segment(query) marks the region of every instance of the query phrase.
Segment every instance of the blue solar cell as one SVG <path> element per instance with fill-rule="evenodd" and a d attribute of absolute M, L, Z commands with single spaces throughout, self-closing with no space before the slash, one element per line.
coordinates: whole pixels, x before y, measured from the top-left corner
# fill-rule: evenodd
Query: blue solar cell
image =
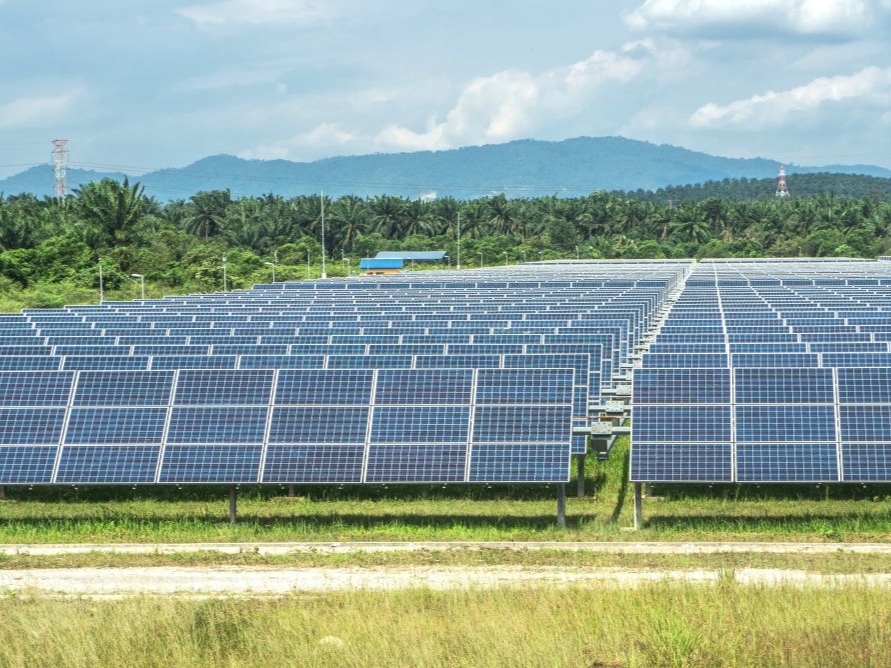
<path fill-rule="evenodd" d="M 540 443 L 533 446 L 520 444 L 500 445 L 474 444 L 469 464 L 469 482 L 486 483 L 565 482 L 569 480 L 570 454 L 564 442 Z"/>
<path fill-rule="evenodd" d="M 65 414 L 65 408 L 0 408 L 0 445 L 55 445 L 59 443 Z"/>
<path fill-rule="evenodd" d="M 329 355 L 327 361 L 327 368 L 332 369 L 409 369 L 412 365 L 412 355 Z"/>
<path fill-rule="evenodd" d="M 731 440 L 730 425 L 731 409 L 729 405 L 638 405 L 633 408 L 632 434 L 634 443 L 693 443 L 698 442 L 713 443 Z"/>
<path fill-rule="evenodd" d="M 262 479 L 263 483 L 362 483 L 362 470 L 364 455 L 364 445 L 268 445 Z"/>
<path fill-rule="evenodd" d="M 476 395 L 476 403 L 481 404 L 572 404 L 572 387 L 574 383 L 574 369 L 480 369 L 478 373 Z"/>
<path fill-rule="evenodd" d="M 730 443 L 691 443 L 687 442 L 647 443 L 635 442 L 632 446 L 630 480 L 643 482 L 732 482 L 732 448 Z"/>
<path fill-rule="evenodd" d="M 730 403 L 730 369 L 707 369 L 703 368 L 677 369 L 641 368 L 634 371 L 633 390 L 633 404 L 679 404 Z"/>
<path fill-rule="evenodd" d="M 647 368 L 676 368 L 680 369 L 695 368 L 716 368 L 728 366 L 728 356 L 723 353 L 719 354 L 711 353 L 646 353 L 643 357 L 643 366 Z"/>
<path fill-rule="evenodd" d="M 473 434 L 472 439 L 474 443 L 565 443 L 568 447 L 571 436 L 571 406 L 482 406 L 478 405 L 475 409 L 473 417 Z"/>
<path fill-rule="evenodd" d="M 47 483 L 51 482 L 53 468 L 57 451 L 57 446 L 2 446 L 0 450 L 0 484 L 28 484 Z"/>
<path fill-rule="evenodd" d="M 378 406 L 373 411 L 370 441 L 375 444 L 405 444 L 414 443 L 434 444 L 467 443 L 470 406 L 438 406 Z"/>
<path fill-rule="evenodd" d="M 179 373 L 175 395 L 175 404 L 181 405 L 268 405 L 272 388 L 273 370 L 183 370 Z"/>
<path fill-rule="evenodd" d="M 844 482 L 891 482 L 891 443 L 883 442 L 881 443 L 845 443 L 841 445 L 844 476 Z"/>
<path fill-rule="evenodd" d="M 833 405 L 804 405 L 785 404 L 781 405 L 741 405 L 736 408 L 736 437 L 738 441 L 775 443 L 786 442 L 812 443 L 819 442 L 836 442 L 836 434 L 834 410 Z"/>
<path fill-rule="evenodd" d="M 275 403 L 281 405 L 368 405 L 371 401 L 373 371 L 369 370 L 336 370 L 332 371 L 302 370 L 283 370 L 279 372 Z"/>
<path fill-rule="evenodd" d="M 144 370 L 148 368 L 150 358 L 145 356 L 118 356 L 114 355 L 92 356 L 76 356 L 72 355 L 61 358 L 52 358 L 64 360 L 63 365 L 64 370 Z"/>
<path fill-rule="evenodd" d="M 891 353 L 824 353 L 822 357 L 823 367 L 884 367 L 891 366 Z"/>
<path fill-rule="evenodd" d="M 65 443 L 72 444 L 133 444 L 140 443 L 149 444 L 156 443 L 160 445 L 167 413 L 167 408 L 115 408 L 72 408 L 65 437 Z"/>
<path fill-rule="evenodd" d="M 241 345 L 231 344 L 233 345 L 212 345 L 211 355 L 286 355 L 289 351 L 289 346 L 285 344 L 276 345 L 268 344 L 263 344 Z"/>
<path fill-rule="evenodd" d="M 150 483 L 154 481 L 161 446 L 96 446 L 80 445 L 63 447 L 56 479 L 56 483 L 109 484 L 125 484 Z"/>
<path fill-rule="evenodd" d="M 851 353 L 884 352 L 888 352 L 888 348 L 886 343 L 874 342 L 833 342 L 831 343 L 811 343 L 807 344 L 808 352 L 815 353 L 839 353 L 846 352 Z"/>
<path fill-rule="evenodd" d="M 239 369 L 324 369 L 325 359 L 323 355 L 244 355 L 239 358 Z"/>
<path fill-rule="evenodd" d="M 783 443 L 738 443 L 737 448 L 737 481 L 742 482 L 833 482 L 838 480 L 837 448 L 834 443 L 815 444 L 807 443 Z"/>
<path fill-rule="evenodd" d="M 7 371 L 54 371 L 60 369 L 62 358 L 54 356 L 34 355 L 36 356 L 0 356 L 0 372 Z"/>
<path fill-rule="evenodd" d="M 293 344 L 290 348 L 289 354 L 294 355 L 364 355 L 366 352 L 366 346 L 353 344 L 349 345 L 325 344 Z"/>
<path fill-rule="evenodd" d="M 209 356 L 181 355 L 162 355 L 150 357 L 150 364 L 152 370 L 167 369 L 235 369 L 237 362 L 237 356 Z"/>
<path fill-rule="evenodd" d="M 466 445 L 430 444 L 408 444 L 406 445 L 372 445 L 369 449 L 366 482 L 373 483 L 426 482 L 435 483 L 460 482 L 464 480 L 466 464 Z"/>
<path fill-rule="evenodd" d="M 891 442 L 891 405 L 842 405 L 839 409 L 839 418 L 842 442 Z"/>
<path fill-rule="evenodd" d="M 242 444 L 263 443 L 267 416 L 267 407 L 222 406 L 218 407 L 177 407 L 173 408 L 169 423 L 167 443 L 191 444 Z"/>
<path fill-rule="evenodd" d="M 820 366 L 818 354 L 794 353 L 738 353 L 732 355 L 732 367 L 783 367 L 787 368 L 798 367 L 816 367 Z"/>
<path fill-rule="evenodd" d="M 891 368 L 884 367 L 876 368 L 841 368 L 837 369 L 839 397 L 839 402 L 843 404 L 854 403 L 891 403 Z"/>
<path fill-rule="evenodd" d="M 0 406 L 66 406 L 69 400 L 74 375 L 69 372 L 61 372 L 23 371 L 21 372 L 6 372 L 0 373 Z"/>
<path fill-rule="evenodd" d="M 739 368 L 734 371 L 735 396 L 737 403 L 833 403 L 834 398 L 832 370 L 821 368 Z"/>
<path fill-rule="evenodd" d="M 378 371 L 375 398 L 376 405 L 441 404 L 469 404 L 471 399 L 472 379 L 472 371 L 463 369 L 389 370 Z"/>
<path fill-rule="evenodd" d="M 434 368 L 450 368 L 465 369 L 489 367 L 490 368 L 499 368 L 501 365 L 501 357 L 498 355 L 474 355 L 464 354 L 454 355 L 451 354 L 447 355 L 420 355 L 415 358 L 415 369 Z"/>
<path fill-rule="evenodd" d="M 164 452 L 160 475 L 160 483 L 250 483 L 258 480 L 262 446 L 230 445 L 168 445 Z"/>
<path fill-rule="evenodd" d="M 369 409 L 363 406 L 344 407 L 340 406 L 310 406 L 306 407 L 274 407 L 269 434 L 269 442 L 279 444 L 364 443 L 366 439 Z"/>
<path fill-rule="evenodd" d="M 171 389 L 173 384 L 174 372 L 170 371 L 82 371 L 79 375 L 73 405 L 78 406 L 167 406 L 170 402 Z"/>
<path fill-rule="evenodd" d="M 445 344 L 409 344 L 404 343 L 396 345 L 383 345 L 375 344 L 369 346 L 369 355 L 441 355 L 445 353 Z"/>

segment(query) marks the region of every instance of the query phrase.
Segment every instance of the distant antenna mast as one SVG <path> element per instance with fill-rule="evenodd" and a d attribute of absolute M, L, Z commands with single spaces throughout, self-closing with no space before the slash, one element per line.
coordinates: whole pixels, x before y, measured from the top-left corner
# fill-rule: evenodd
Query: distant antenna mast
<path fill-rule="evenodd" d="M 67 169 L 69 152 L 67 147 L 69 139 L 57 139 L 52 141 L 54 148 L 52 153 L 52 157 L 54 170 L 54 196 L 58 198 L 63 198 L 67 196 Z"/>
<path fill-rule="evenodd" d="M 778 180 L 776 193 L 776 197 L 784 198 L 789 197 L 790 194 L 787 187 L 786 180 L 786 175 L 785 166 L 781 165 L 778 172 Z"/>

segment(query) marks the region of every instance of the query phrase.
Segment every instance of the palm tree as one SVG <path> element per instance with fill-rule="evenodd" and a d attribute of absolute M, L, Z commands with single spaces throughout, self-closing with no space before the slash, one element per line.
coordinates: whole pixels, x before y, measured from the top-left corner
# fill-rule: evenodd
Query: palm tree
<path fill-rule="evenodd" d="M 375 196 L 368 204 L 371 217 L 371 230 L 381 233 L 385 238 L 393 239 L 402 237 L 405 225 L 406 209 L 406 200 L 400 197 L 385 195 Z"/>
<path fill-rule="evenodd" d="M 138 183 L 131 186 L 126 176 L 122 183 L 106 177 L 99 182 L 91 182 L 74 191 L 79 212 L 83 220 L 92 226 L 98 237 L 93 239 L 95 246 L 102 243 L 127 241 L 134 227 L 144 214 L 145 206 L 144 187 Z"/>
<path fill-rule="evenodd" d="M 334 244 L 339 246 L 352 253 L 354 243 L 358 235 L 365 234 L 367 227 L 368 211 L 363 199 L 353 195 L 348 195 L 340 198 L 332 203 L 328 217 L 331 222 L 331 231 Z"/>
<path fill-rule="evenodd" d="M 230 190 L 203 191 L 199 192 L 192 196 L 188 205 L 188 212 L 184 220 L 186 231 L 197 236 L 201 236 L 206 240 L 211 236 L 217 235 L 221 231 L 231 199 Z"/>
<path fill-rule="evenodd" d="M 681 242 L 691 242 L 702 244 L 709 240 L 711 233 L 709 224 L 702 210 L 693 203 L 686 203 L 675 210 L 675 215 L 671 225 L 671 234 Z"/>

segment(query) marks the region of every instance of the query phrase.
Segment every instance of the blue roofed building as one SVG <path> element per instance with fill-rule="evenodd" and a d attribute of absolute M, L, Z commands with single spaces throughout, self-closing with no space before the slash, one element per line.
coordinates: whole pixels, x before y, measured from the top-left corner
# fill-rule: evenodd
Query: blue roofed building
<path fill-rule="evenodd" d="M 360 261 L 360 269 L 367 275 L 381 275 L 396 274 L 402 271 L 404 266 L 404 260 L 400 258 L 362 258 Z"/>

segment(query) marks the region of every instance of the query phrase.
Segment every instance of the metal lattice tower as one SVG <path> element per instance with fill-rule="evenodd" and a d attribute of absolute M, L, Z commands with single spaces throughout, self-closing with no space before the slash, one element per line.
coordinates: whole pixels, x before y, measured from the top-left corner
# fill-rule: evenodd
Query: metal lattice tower
<path fill-rule="evenodd" d="M 777 185 L 776 196 L 782 198 L 788 197 L 790 194 L 787 187 L 786 180 L 786 175 L 785 166 L 781 165 L 778 172 L 778 181 Z"/>
<path fill-rule="evenodd" d="M 57 139 L 52 141 L 54 148 L 52 153 L 52 157 L 54 170 L 54 197 L 63 198 L 67 196 L 67 169 L 69 152 L 67 147 L 69 139 Z"/>

